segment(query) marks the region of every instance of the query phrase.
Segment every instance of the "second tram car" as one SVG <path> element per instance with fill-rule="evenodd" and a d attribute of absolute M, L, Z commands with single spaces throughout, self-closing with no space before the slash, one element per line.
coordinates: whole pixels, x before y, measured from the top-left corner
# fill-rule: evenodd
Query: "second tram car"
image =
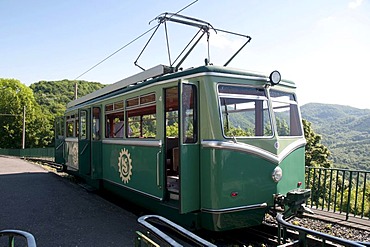
<path fill-rule="evenodd" d="M 286 217 L 298 212 L 311 192 L 304 188 L 305 142 L 296 94 L 296 86 L 292 81 L 280 80 L 280 74 L 276 71 L 269 75 L 207 64 L 203 66 L 175 72 L 171 66 L 159 65 L 99 90 L 69 103 L 64 117 L 56 129 L 56 161 L 63 164 L 65 170 L 82 178 L 96 188 L 110 190 L 117 194 L 176 222 L 191 227 L 219 231 L 245 227 L 261 224 L 266 213 L 284 209 Z"/>

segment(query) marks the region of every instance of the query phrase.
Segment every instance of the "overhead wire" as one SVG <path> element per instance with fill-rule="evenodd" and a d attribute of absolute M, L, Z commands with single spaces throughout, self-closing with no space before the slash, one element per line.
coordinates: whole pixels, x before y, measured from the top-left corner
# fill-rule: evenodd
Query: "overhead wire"
<path fill-rule="evenodd" d="M 151 31 L 156 28 L 161 24 L 159 22 L 159 24 L 153 27 L 145 32 L 134 39 L 117 50 L 99 62 L 77 77 L 73 80 L 77 80 L 78 79 L 98 66 L 116 54 L 142 37 Z"/>
<path fill-rule="evenodd" d="M 160 23 L 145 32 L 134 39 L 117 50 L 99 62 L 81 74 L 74 79 L 75 80 L 79 79 L 81 77 L 89 72 L 104 62 L 113 56 L 139 39 L 151 31 L 159 27 L 162 23 Z M 198 1 L 199 0 L 196 0 L 184 7 L 175 13 L 177 14 L 189 7 Z"/>

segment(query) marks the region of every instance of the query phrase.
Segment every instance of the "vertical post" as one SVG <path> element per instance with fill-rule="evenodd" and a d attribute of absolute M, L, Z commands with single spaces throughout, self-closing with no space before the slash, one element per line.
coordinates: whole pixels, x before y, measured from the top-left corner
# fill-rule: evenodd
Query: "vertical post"
<path fill-rule="evenodd" d="M 76 80 L 75 83 L 75 91 L 74 95 L 75 101 L 78 97 L 78 84 Z"/>
<path fill-rule="evenodd" d="M 333 169 L 330 169 L 330 173 L 329 188 L 329 197 L 328 201 L 327 206 L 328 211 L 330 211 L 330 209 L 332 202 L 332 197 L 331 199 L 332 191 L 332 187 L 333 173 Z"/>
<path fill-rule="evenodd" d="M 351 198 L 352 182 L 352 171 L 350 171 L 349 183 L 348 192 L 347 206 L 346 213 L 346 220 L 348 220 L 350 211 L 350 204 Z"/>
<path fill-rule="evenodd" d="M 24 106 L 23 111 L 23 125 L 22 140 L 22 149 L 25 149 L 25 133 L 26 127 L 25 129 L 26 117 L 26 106 Z"/>
<path fill-rule="evenodd" d="M 365 172 L 364 177 L 363 187 L 362 196 L 363 194 L 362 199 L 362 203 L 361 218 L 365 217 L 364 216 L 365 200 L 366 184 L 367 176 L 367 172 Z"/>

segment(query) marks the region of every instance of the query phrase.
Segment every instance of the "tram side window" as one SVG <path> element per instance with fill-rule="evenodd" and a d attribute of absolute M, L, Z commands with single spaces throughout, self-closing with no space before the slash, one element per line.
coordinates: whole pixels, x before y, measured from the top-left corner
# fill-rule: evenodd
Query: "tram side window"
<path fill-rule="evenodd" d="M 101 134 L 100 117 L 100 109 L 99 107 L 95 107 L 93 108 L 92 125 L 92 140 L 100 140 L 101 138 Z"/>
<path fill-rule="evenodd" d="M 157 130 L 156 109 L 155 94 L 148 94 L 126 100 L 126 127 L 127 125 L 126 136 L 129 138 L 155 138 Z"/>
<path fill-rule="evenodd" d="M 196 88 L 194 85 L 190 85 L 184 84 L 183 87 L 182 98 L 182 102 L 183 120 L 184 118 L 183 125 L 183 131 L 184 129 L 183 136 L 183 142 L 186 143 L 193 143 L 197 142 L 197 135 L 196 110 Z"/>
<path fill-rule="evenodd" d="M 166 89 L 166 111 L 166 137 L 174 138 L 178 138 L 178 132 L 179 128 L 178 123 L 178 106 L 179 102 L 178 97 L 178 87 L 172 87 L 174 88 L 170 88 Z"/>
<path fill-rule="evenodd" d="M 64 138 L 64 131 L 65 127 L 64 122 L 64 118 L 60 117 L 59 116 L 56 120 L 55 131 L 55 136 L 57 139 L 61 139 Z"/>
<path fill-rule="evenodd" d="M 275 117 L 277 128 L 277 132 L 279 136 L 302 136 L 303 134 L 298 105 L 293 94 L 274 90 L 270 90 L 270 94 L 272 101 L 273 109 Z"/>
<path fill-rule="evenodd" d="M 123 101 L 119 101 L 112 104 L 109 104 L 105 106 L 105 113 L 106 111 L 105 120 L 106 126 L 105 137 L 108 138 L 123 138 L 124 134 L 124 108 Z"/>
<path fill-rule="evenodd" d="M 80 129 L 80 139 L 87 139 L 87 112 L 85 111 L 81 111 L 80 114 L 80 121 L 81 119 L 80 124 L 81 124 Z"/>
<path fill-rule="evenodd" d="M 67 119 L 66 127 L 67 131 L 66 132 L 66 137 L 73 137 L 74 131 L 74 121 L 68 121 Z"/>
<path fill-rule="evenodd" d="M 74 136 L 77 137 L 78 137 L 79 133 L 79 120 L 77 117 L 75 120 L 75 131 Z"/>
<path fill-rule="evenodd" d="M 77 137 L 79 132 L 79 123 L 78 118 L 75 117 L 75 115 L 71 115 L 66 117 L 66 137 Z"/>

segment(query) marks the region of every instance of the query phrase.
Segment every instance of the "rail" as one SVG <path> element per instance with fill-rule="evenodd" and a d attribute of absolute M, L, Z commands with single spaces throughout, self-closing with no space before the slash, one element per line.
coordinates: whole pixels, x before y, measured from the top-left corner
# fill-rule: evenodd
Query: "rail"
<path fill-rule="evenodd" d="M 166 245 L 179 247 L 184 245 L 181 242 L 187 243 L 191 243 L 191 246 L 207 246 L 214 247 L 217 246 L 203 239 L 182 227 L 165 218 L 161 216 L 155 215 L 146 215 L 139 218 L 138 222 L 148 231 L 146 235 L 140 232 L 136 232 L 138 236 L 136 239 L 135 246 L 161 246 Z M 171 236 L 164 232 L 171 232 Z M 172 236 L 172 235 L 176 236 L 176 241 Z M 154 224 L 159 226 L 161 229 L 153 225 Z M 147 220 L 151 220 L 153 223 L 151 223 Z"/>
<path fill-rule="evenodd" d="M 15 237 L 21 237 L 26 240 L 27 247 L 36 247 L 36 243 L 35 239 L 33 235 L 27 232 L 18 230 L 3 230 L 1 231 L 0 232 L 0 237 L 7 236 L 8 238 L 8 246 L 10 247 L 14 247 L 15 245 Z"/>
<path fill-rule="evenodd" d="M 340 238 L 324 233 L 316 231 L 302 227 L 291 224 L 283 219 L 283 214 L 278 214 L 276 218 L 278 224 L 278 244 L 281 246 L 308 246 L 308 240 L 307 236 L 310 235 L 321 240 L 322 243 L 321 246 L 326 246 L 327 241 L 345 246 L 370 246 L 370 243 L 362 243 L 349 240 Z M 294 230 L 299 232 L 299 240 L 290 243 L 286 243 L 287 229 Z"/>
<path fill-rule="evenodd" d="M 308 201 L 308 205 L 315 209 L 341 214 L 345 214 L 346 220 L 348 220 L 350 216 L 354 216 L 369 220 L 370 218 L 370 180 L 370 171 L 351 170 L 347 169 L 310 167 L 306 167 L 306 187 L 311 189 L 311 196 Z"/>

